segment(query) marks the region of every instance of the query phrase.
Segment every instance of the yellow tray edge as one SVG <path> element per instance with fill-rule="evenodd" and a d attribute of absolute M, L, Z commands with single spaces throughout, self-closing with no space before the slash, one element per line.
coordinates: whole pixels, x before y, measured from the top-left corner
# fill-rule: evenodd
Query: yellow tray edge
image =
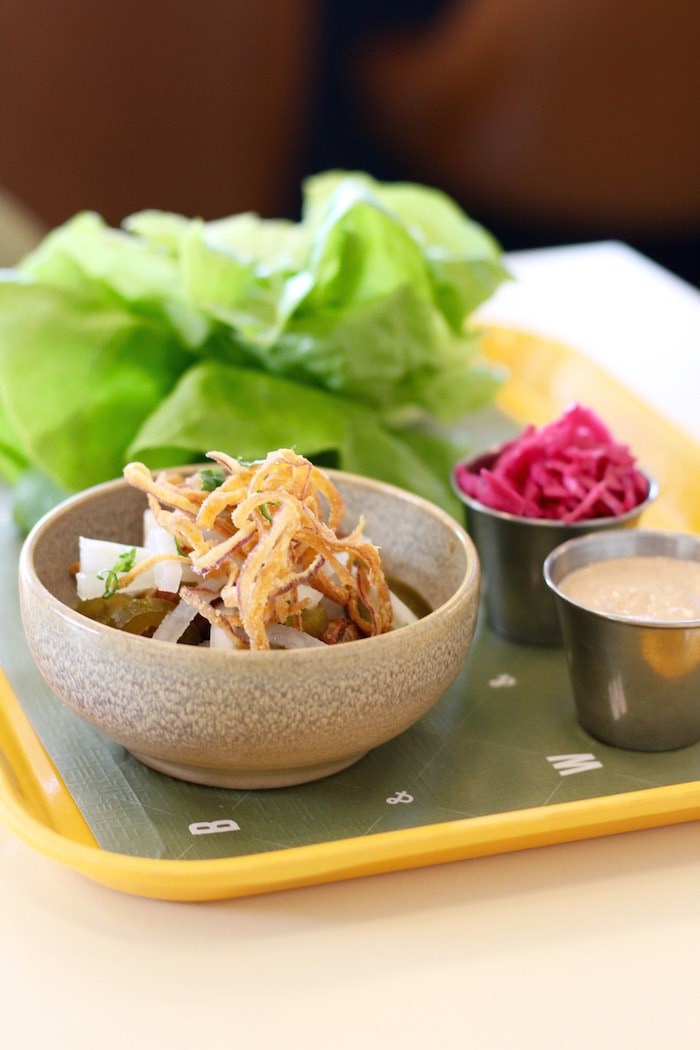
<path fill-rule="evenodd" d="M 134 895 L 173 901 L 202 901 L 234 898 L 509 852 L 695 820 L 700 816 L 700 781 L 642 790 L 581 801 L 496 814 L 240 857 L 197 861 L 164 860 L 124 855 L 100 849 L 95 840 L 79 824 L 71 825 L 77 839 L 43 820 L 17 792 L 17 779 L 4 762 L 0 769 L 0 818 L 20 839 L 44 855 L 105 886 Z M 32 756 L 44 750 L 36 738 L 31 744 Z"/>

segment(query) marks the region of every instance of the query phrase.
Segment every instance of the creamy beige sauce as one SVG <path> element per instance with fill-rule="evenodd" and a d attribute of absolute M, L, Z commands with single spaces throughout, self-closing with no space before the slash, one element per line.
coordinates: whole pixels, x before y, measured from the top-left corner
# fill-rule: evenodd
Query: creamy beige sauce
<path fill-rule="evenodd" d="M 700 619 L 700 562 L 664 556 L 632 556 L 597 562 L 571 572 L 561 582 L 560 589 L 563 594 L 582 606 L 605 613 L 637 619 L 677 622 Z"/>

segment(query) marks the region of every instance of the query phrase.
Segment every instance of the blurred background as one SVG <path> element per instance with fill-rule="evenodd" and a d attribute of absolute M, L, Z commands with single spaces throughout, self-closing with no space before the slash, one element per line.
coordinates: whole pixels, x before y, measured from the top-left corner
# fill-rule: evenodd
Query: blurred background
<path fill-rule="evenodd" d="M 369 0 L 93 0 L 0 0 L 0 264 L 12 264 L 48 230 L 80 210 L 94 209 L 114 225 L 134 211 L 150 207 L 213 218 L 244 211 L 298 218 L 302 177 L 333 167 L 364 170 L 381 179 L 410 179 L 443 188 L 496 235 L 507 250 L 611 238 L 625 241 L 696 285 L 700 284 L 700 64 L 697 59 L 700 17 L 698 0 Z"/>

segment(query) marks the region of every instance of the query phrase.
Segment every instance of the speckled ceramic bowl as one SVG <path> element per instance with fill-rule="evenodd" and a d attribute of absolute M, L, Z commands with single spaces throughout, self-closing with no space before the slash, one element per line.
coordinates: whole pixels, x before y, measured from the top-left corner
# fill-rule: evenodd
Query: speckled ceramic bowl
<path fill-rule="evenodd" d="M 341 472 L 330 472 L 345 498 L 348 527 L 365 514 L 367 535 L 380 547 L 387 572 L 415 588 L 434 610 L 419 621 L 389 634 L 323 649 L 260 652 L 218 651 L 141 638 L 101 625 L 74 611 L 75 587 L 68 566 L 77 559 L 79 535 L 130 543 L 139 543 L 144 497 L 121 480 L 93 488 L 61 504 L 37 524 L 25 542 L 20 561 L 20 590 L 23 622 L 30 647 L 43 676 L 67 706 L 88 723 L 156 770 L 196 783 L 239 788 L 277 787 L 314 780 L 343 769 L 410 726 L 435 703 L 457 674 L 471 645 L 478 605 L 479 562 L 470 538 L 454 520 L 434 506 L 399 489 Z"/>

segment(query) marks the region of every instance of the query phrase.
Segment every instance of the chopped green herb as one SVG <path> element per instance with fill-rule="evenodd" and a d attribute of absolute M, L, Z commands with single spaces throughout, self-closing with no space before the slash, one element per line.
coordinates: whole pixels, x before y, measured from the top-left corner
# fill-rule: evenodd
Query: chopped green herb
<path fill-rule="evenodd" d="M 224 480 L 224 471 L 218 468 L 205 468 L 200 471 L 201 486 L 204 491 L 211 492 L 221 486 Z"/>
<path fill-rule="evenodd" d="M 275 502 L 260 504 L 258 509 L 259 509 L 263 517 L 271 524 L 272 522 L 272 518 L 270 508 L 275 508 L 279 506 L 279 503 Z"/>
<path fill-rule="evenodd" d="M 118 588 L 119 579 L 117 574 L 129 572 L 133 568 L 137 550 L 133 547 L 123 551 L 116 560 L 115 564 L 111 569 L 103 570 L 97 574 L 97 578 L 105 582 L 105 589 L 102 596 L 104 598 L 108 598 L 114 595 Z"/>

